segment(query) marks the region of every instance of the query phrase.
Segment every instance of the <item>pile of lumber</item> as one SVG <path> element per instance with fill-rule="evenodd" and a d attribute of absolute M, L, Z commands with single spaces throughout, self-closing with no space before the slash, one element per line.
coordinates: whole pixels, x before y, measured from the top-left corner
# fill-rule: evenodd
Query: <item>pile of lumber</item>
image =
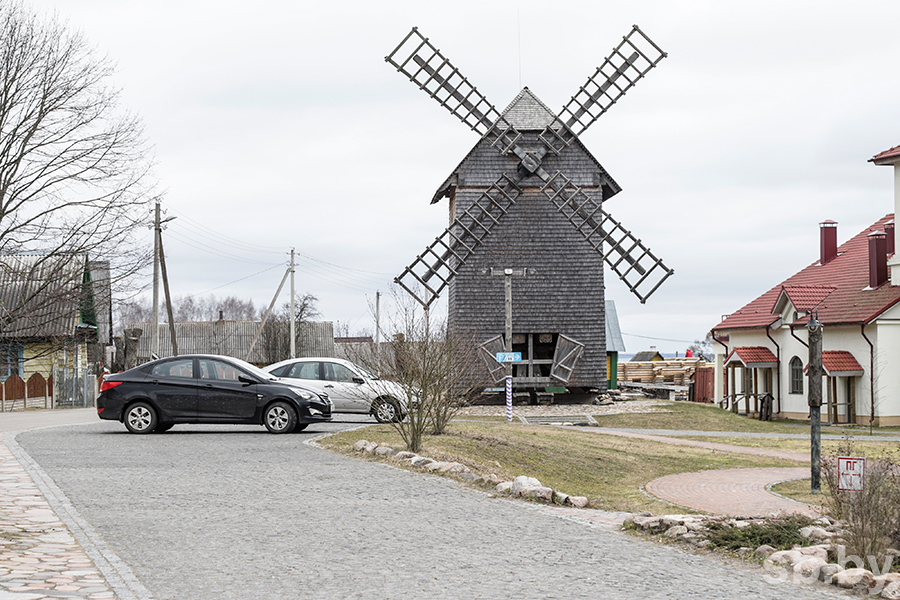
<path fill-rule="evenodd" d="M 692 376 L 697 368 L 707 366 L 707 362 L 699 358 L 675 358 L 662 361 L 618 362 L 617 380 L 624 383 L 659 384 L 687 385 L 691 380 Z"/>

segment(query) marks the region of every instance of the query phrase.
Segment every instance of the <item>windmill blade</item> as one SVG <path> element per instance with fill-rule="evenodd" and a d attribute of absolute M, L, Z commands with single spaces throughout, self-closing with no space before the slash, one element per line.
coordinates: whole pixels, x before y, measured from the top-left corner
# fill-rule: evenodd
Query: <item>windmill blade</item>
<path fill-rule="evenodd" d="M 440 52 L 428 39 L 419 33 L 417 27 L 413 27 L 411 31 L 385 60 L 391 64 L 456 117 L 480 135 L 484 135 L 501 116 L 496 109 Z"/>
<path fill-rule="evenodd" d="M 615 48 L 596 71 L 562 109 L 557 117 L 579 136 L 667 55 L 635 25 L 632 29 Z"/>
<path fill-rule="evenodd" d="M 596 251 L 603 255 L 604 260 L 643 304 L 674 271 L 665 266 L 662 260 L 654 255 L 641 241 L 608 213 L 603 210 L 602 206 L 558 170 L 542 187 L 542 192 L 575 227 Z M 604 252 L 603 244 L 609 244 L 609 250 Z"/>
<path fill-rule="evenodd" d="M 463 263 L 470 257 L 476 248 L 505 214 L 522 193 L 516 182 L 503 174 L 438 237 L 394 281 L 398 284 L 426 309 L 435 301 Z"/>

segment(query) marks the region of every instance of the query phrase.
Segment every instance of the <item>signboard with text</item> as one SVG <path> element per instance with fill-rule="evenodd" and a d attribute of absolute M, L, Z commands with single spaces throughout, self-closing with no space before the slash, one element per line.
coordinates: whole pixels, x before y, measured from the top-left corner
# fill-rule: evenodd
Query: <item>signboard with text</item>
<path fill-rule="evenodd" d="M 496 355 L 496 359 L 498 363 L 513 363 L 522 361 L 522 352 L 497 352 Z"/>
<path fill-rule="evenodd" d="M 838 491 L 863 491 L 865 483 L 865 475 L 866 457 L 837 457 L 838 471 Z"/>

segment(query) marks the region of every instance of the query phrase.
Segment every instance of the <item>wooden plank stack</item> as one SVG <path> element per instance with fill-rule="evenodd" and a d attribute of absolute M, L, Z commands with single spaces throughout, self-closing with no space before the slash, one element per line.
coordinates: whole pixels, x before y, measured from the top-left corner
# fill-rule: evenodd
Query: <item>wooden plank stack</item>
<path fill-rule="evenodd" d="M 688 385 L 697 367 L 704 367 L 708 364 L 705 360 L 698 358 L 672 358 L 661 361 L 618 362 L 618 381 L 625 383 L 662 384 Z"/>

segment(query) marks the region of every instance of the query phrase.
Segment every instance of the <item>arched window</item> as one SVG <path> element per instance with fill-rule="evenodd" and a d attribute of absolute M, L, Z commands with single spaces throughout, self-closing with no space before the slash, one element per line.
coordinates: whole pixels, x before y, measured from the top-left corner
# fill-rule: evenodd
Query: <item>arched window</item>
<path fill-rule="evenodd" d="M 803 364 L 800 358 L 795 356 L 790 360 L 790 394 L 803 394 Z"/>

